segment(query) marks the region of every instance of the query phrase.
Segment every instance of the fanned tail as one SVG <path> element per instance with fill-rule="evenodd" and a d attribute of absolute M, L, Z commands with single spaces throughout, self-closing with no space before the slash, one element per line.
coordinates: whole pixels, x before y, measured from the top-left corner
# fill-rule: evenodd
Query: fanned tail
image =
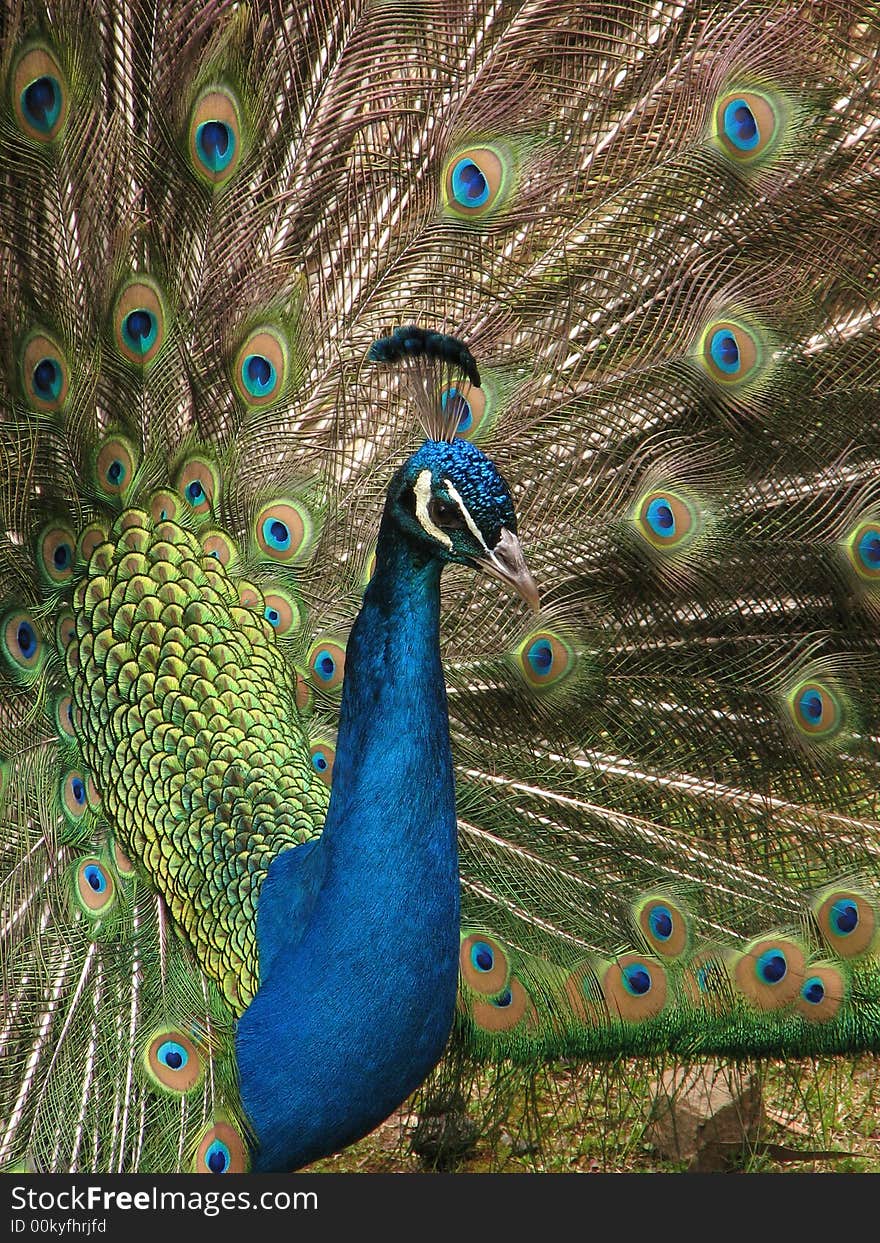
<path fill-rule="evenodd" d="M 371 342 L 409 324 L 465 342 L 475 371 L 444 383 L 443 406 L 500 465 L 516 498 L 522 540 L 543 596 L 540 616 L 503 607 L 493 587 L 449 571 L 443 642 L 457 771 L 464 914 L 457 1041 L 449 1065 L 467 1083 L 475 1061 L 520 1065 L 524 1077 L 556 1057 L 608 1063 L 611 1086 L 626 1082 L 625 1057 L 811 1058 L 880 1048 L 877 621 L 880 577 L 877 402 L 878 304 L 877 10 L 872 3 L 681 5 L 474 2 L 171 6 L 65 4 L 24 9 L 6 31 L 0 174 L 3 221 L 0 608 L 4 927 L 3 1145 L 0 1160 L 53 1169 L 241 1168 L 249 1135 L 235 1089 L 233 1025 L 255 984 L 247 918 L 220 929 L 211 922 L 212 896 L 228 886 L 250 911 L 261 881 L 206 873 L 200 911 L 175 879 L 195 866 L 183 845 L 160 866 L 119 794 L 121 775 L 101 766 L 103 729 L 134 696 L 117 643 L 150 647 L 150 593 L 123 599 L 140 556 L 169 607 L 188 608 L 191 575 L 228 610 L 227 645 L 243 630 L 282 706 L 232 725 L 288 766 L 276 716 L 308 737 L 312 764 L 291 777 L 292 813 L 263 859 L 314 834 L 324 816 L 348 629 L 368 577 L 384 485 L 418 433 L 396 373 L 368 365 Z M 117 698 L 71 699 L 71 660 L 94 661 Z M 169 650 L 162 695 L 186 695 L 185 676 L 217 677 Z M 110 635 L 92 647 L 70 626 L 74 597 Z M 193 794 L 165 754 L 168 803 Z M 206 799 L 222 799 L 222 783 L 204 763 Z"/>

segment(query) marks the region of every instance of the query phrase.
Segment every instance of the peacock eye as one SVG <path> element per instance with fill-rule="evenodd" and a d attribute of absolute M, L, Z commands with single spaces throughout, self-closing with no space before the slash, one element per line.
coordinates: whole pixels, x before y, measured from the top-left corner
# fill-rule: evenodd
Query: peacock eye
<path fill-rule="evenodd" d="M 431 501 L 429 507 L 429 514 L 431 521 L 441 528 L 452 529 L 464 529 L 465 523 L 459 507 L 454 504 L 435 497 Z"/>

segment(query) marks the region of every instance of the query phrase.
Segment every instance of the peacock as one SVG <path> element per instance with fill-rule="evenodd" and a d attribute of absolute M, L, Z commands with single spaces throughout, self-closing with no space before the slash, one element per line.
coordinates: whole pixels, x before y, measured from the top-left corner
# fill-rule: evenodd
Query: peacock
<path fill-rule="evenodd" d="M 620 1076 L 655 1059 L 771 1059 L 794 1066 L 880 1053 L 880 364 L 880 10 L 873 0 L 206 0 L 7 0 L 0 44 L 0 766 L 3 1014 L 0 1018 L 0 1166 L 41 1171 L 290 1171 L 344 1148 L 383 1122 L 436 1068 L 569 1066 Z"/>

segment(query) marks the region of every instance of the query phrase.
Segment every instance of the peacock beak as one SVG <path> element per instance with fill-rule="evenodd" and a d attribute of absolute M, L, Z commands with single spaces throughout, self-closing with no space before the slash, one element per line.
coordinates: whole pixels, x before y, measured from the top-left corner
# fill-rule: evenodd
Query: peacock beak
<path fill-rule="evenodd" d="M 537 585 L 527 567 L 520 542 L 514 534 L 502 527 L 500 538 L 493 549 L 487 551 L 485 556 L 479 558 L 479 568 L 484 572 L 501 580 L 513 588 L 529 605 L 534 611 L 538 610 L 540 602 Z"/>

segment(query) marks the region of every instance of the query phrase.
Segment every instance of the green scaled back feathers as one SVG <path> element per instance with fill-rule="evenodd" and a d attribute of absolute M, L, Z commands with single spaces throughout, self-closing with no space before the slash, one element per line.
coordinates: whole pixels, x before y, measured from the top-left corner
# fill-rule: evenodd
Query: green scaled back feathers
<path fill-rule="evenodd" d="M 327 805 L 347 633 L 369 578 L 385 486 L 419 435 L 399 372 L 365 365 L 373 338 L 410 322 L 462 338 L 479 363 L 481 386 L 447 378 L 435 397 L 500 465 L 515 497 L 524 547 L 543 599 L 537 618 L 465 572 L 446 572 L 442 643 L 457 775 L 463 911 L 458 1016 L 446 1074 L 470 1083 L 475 1063 L 535 1071 L 553 1058 L 584 1059 L 584 1075 L 624 1082 L 623 1056 L 786 1059 L 880 1052 L 879 684 L 880 488 L 878 481 L 878 9 L 873 3 L 589 4 L 468 0 L 141 7 L 24 4 L 6 27 L 1 53 L 0 779 L 3 916 L 0 1163 L 83 1170 L 246 1169 L 248 1129 L 235 1089 L 234 1024 L 258 987 L 254 916 L 267 867 L 279 852 L 319 836 Z"/>

